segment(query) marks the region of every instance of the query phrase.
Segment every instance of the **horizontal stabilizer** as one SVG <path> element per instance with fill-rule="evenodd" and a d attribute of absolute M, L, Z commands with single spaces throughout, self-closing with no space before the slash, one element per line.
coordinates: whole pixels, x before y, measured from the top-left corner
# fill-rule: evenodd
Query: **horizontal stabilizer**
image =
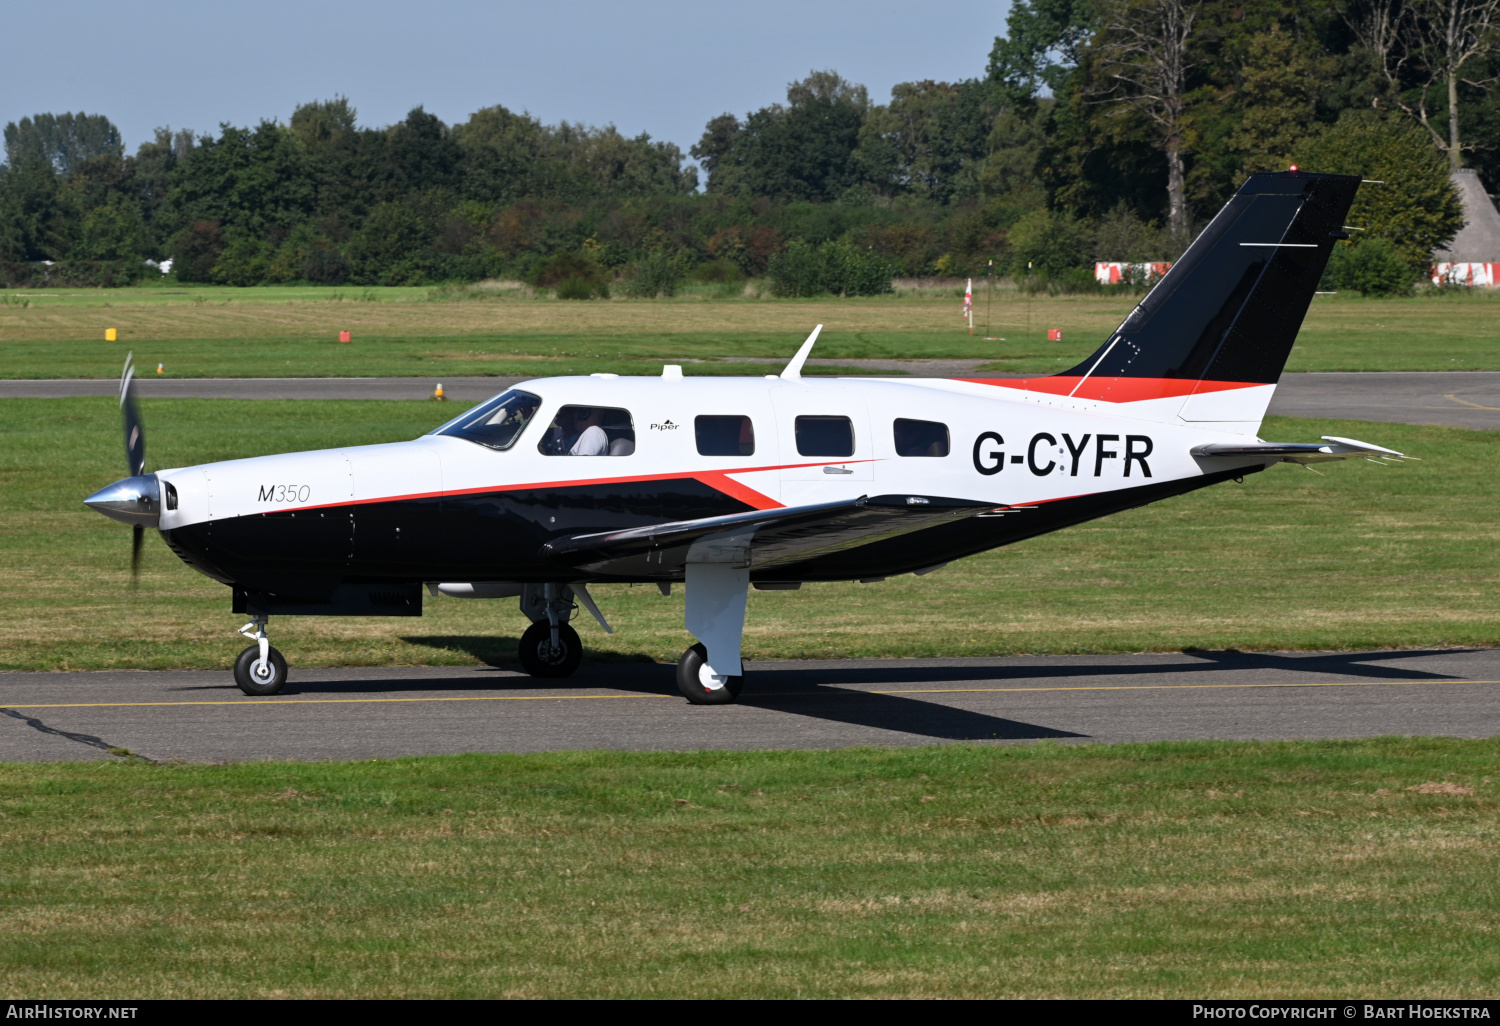
<path fill-rule="evenodd" d="M 728 563 L 757 570 L 780 566 L 914 532 L 956 518 L 965 518 L 996 510 L 995 503 L 930 496 L 886 495 L 845 501 L 759 511 L 555 539 L 542 547 L 542 557 L 580 570 L 622 576 L 678 578 L 688 562 Z"/>
<path fill-rule="evenodd" d="M 1373 462 L 1415 459 L 1393 450 L 1356 440 L 1334 436 L 1322 436 L 1322 444 L 1306 443 L 1215 443 L 1197 446 L 1190 451 L 1193 456 L 1212 458 L 1258 458 L 1279 457 L 1280 461 L 1303 464 L 1334 461 L 1358 457 L 1368 459 Z"/>

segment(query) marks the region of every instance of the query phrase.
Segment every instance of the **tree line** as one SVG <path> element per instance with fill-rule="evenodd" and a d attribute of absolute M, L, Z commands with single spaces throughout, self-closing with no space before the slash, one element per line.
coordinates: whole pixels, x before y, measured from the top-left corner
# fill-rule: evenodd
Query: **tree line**
<path fill-rule="evenodd" d="M 1463 221 L 1447 171 L 1472 165 L 1488 184 L 1500 176 L 1500 114 L 1489 91 L 1500 69 L 1498 0 L 1016 0 L 985 67 L 964 82 L 903 82 L 884 104 L 830 70 L 789 84 L 783 102 L 712 118 L 687 154 L 671 143 L 487 106 L 451 126 L 419 106 L 394 126 L 362 126 L 347 98 L 304 103 L 283 120 L 201 134 L 163 128 L 129 155 L 118 130 L 100 114 L 42 114 L 6 125 L 0 180 L 0 282 L 122 285 L 161 275 L 150 263 L 171 259 L 176 280 L 241 285 L 294 282 L 376 285 L 520 278 L 569 296 L 669 294 L 683 279 L 733 283 L 762 275 L 778 295 L 887 291 L 892 277 L 1013 273 L 1036 288 L 1090 289 L 1090 261 L 1171 259 L 1251 172 L 1288 167 L 1358 173 L 1382 183 L 1364 188 L 1351 219 L 1364 230 L 1338 253 L 1335 270 L 1372 291 L 1407 286 Z"/>

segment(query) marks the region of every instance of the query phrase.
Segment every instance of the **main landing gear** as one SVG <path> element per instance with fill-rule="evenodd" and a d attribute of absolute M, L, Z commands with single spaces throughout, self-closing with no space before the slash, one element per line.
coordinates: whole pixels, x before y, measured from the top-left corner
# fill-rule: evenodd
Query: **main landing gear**
<path fill-rule="evenodd" d="M 742 553 L 729 553 L 735 561 L 687 563 L 684 570 L 686 588 L 685 625 L 698 642 L 684 653 L 675 672 L 678 689 L 691 704 L 726 705 L 738 699 L 744 682 L 740 653 L 749 584 L 749 568 L 734 564 L 744 561 Z M 570 624 L 583 604 L 607 632 L 611 630 L 581 582 L 565 583 L 525 584 L 521 586 L 520 607 L 531 623 L 520 639 L 520 661 L 528 675 L 543 678 L 564 678 L 572 675 L 581 663 L 580 637 Z M 671 593 L 669 583 L 660 585 L 664 595 Z"/>
<path fill-rule="evenodd" d="M 287 680 L 287 664 L 281 653 L 270 645 L 265 630 L 268 619 L 264 616 L 258 616 L 240 629 L 239 633 L 256 642 L 239 654 L 234 667 L 234 678 L 236 683 L 245 694 L 253 696 L 271 696 L 281 691 Z"/>
<path fill-rule="evenodd" d="M 727 704 L 733 702 L 739 697 L 743 684 L 743 675 L 723 676 L 713 672 L 713 668 L 709 665 L 706 646 L 699 642 L 687 649 L 677 664 L 676 680 L 679 691 L 693 704 Z"/>
<path fill-rule="evenodd" d="M 699 642 L 685 651 L 678 664 L 676 678 L 679 691 L 693 704 L 728 704 L 738 699 L 743 683 L 741 648 L 750 570 L 727 563 L 688 563 L 685 568 L 686 599 L 685 604 L 685 627 Z"/>

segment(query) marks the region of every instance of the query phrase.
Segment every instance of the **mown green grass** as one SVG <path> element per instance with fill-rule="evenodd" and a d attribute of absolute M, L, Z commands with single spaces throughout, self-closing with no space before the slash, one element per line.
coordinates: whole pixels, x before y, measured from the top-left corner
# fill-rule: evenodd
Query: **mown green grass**
<path fill-rule="evenodd" d="M 1500 883 L 1493 867 L 1500 838 L 1500 742 L 1387 738 L 1362 742 L 983 747 L 832 751 L 472 755 L 359 763 L 202 765 L 0 764 L 0 991 L 25 998 L 342 997 L 1165 997 L 1488 998 L 1500 969 Z"/>
<path fill-rule="evenodd" d="M 972 336 L 959 316 L 959 299 L 940 290 L 858 299 L 786 300 L 684 296 L 673 299 L 566 302 L 497 289 L 332 289 L 272 287 L 110 290 L 0 295 L 0 378 L 115 377 L 128 348 L 148 372 L 161 362 L 169 376 L 533 376 L 595 372 L 656 373 L 663 361 L 685 362 L 689 373 L 742 373 L 727 357 L 787 359 L 815 323 L 825 324 L 815 356 L 838 359 L 966 358 L 987 361 L 988 371 L 1023 373 L 1064 370 L 1094 352 L 1139 298 L 1128 294 L 1026 297 L 1012 290 L 998 291 L 990 304 L 979 293 L 977 330 Z M 1500 294 L 1483 289 L 1383 300 L 1348 295 L 1316 296 L 1288 365 L 1290 370 L 1500 370 Z M 353 331 L 353 344 L 336 343 L 340 330 Z M 120 342 L 103 342 L 109 327 L 120 330 Z M 1046 340 L 1051 328 L 1062 329 L 1062 342 Z"/>
<path fill-rule="evenodd" d="M 965 560 L 925 578 L 894 578 L 881 584 L 812 584 L 797 592 L 751 592 L 745 649 L 751 658 L 956 655 L 1204 649 L 1363 649 L 1500 643 L 1500 585 L 1497 452 L 1500 432 L 1272 418 L 1261 432 L 1268 440 L 1307 441 L 1325 434 L 1352 435 L 1423 458 L 1398 468 L 1359 462 L 1325 465 L 1322 476 L 1289 465 Z M 128 587 L 129 530 L 82 507 L 81 498 L 123 475 L 116 404 L 100 399 L 0 401 L 0 669 L 227 667 L 242 647 L 226 588 L 191 571 L 149 534 L 139 590 Z M 146 400 L 150 467 L 178 466 L 227 458 L 415 437 L 453 413 L 432 403 Z M 424 618 L 279 618 L 272 635 L 293 666 L 505 663 L 525 622 L 513 602 L 428 599 Z M 682 589 L 665 599 L 652 587 L 609 585 L 594 592 L 618 632 L 607 637 L 589 620 L 579 625 L 590 659 L 675 659 L 692 640 L 683 629 Z"/>

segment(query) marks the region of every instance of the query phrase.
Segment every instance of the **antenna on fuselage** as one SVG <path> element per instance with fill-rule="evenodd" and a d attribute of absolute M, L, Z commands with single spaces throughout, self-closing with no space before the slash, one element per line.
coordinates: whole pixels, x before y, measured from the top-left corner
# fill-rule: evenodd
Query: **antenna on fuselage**
<path fill-rule="evenodd" d="M 818 324 L 792 359 L 781 373 L 780 378 L 787 380 L 796 380 L 800 379 L 802 369 L 824 325 Z"/>

